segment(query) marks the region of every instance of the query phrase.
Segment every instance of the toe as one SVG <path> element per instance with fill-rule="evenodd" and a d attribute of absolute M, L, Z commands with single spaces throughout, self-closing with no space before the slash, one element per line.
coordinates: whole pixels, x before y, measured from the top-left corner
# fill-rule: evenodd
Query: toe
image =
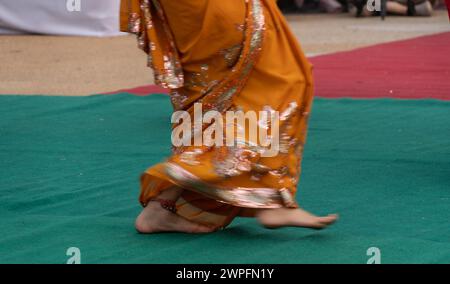
<path fill-rule="evenodd" d="M 326 217 L 323 217 L 319 218 L 319 222 L 326 225 L 330 225 L 334 223 L 338 220 L 338 216 L 334 214 L 332 215 L 330 215 Z"/>

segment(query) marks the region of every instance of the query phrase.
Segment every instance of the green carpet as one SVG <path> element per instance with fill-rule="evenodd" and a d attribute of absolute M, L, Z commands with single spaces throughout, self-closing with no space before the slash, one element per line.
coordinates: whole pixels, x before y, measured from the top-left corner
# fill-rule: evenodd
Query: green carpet
<path fill-rule="evenodd" d="M 264 230 L 252 219 L 238 219 L 227 230 L 209 235 L 164 234 L 152 235 L 138 235 L 133 228 L 134 217 L 140 210 L 137 200 L 139 175 L 149 166 L 162 160 L 170 151 L 170 102 L 163 96 L 139 97 L 125 94 L 107 96 L 75 97 L 26 96 L 0 96 L 0 263 L 63 263 L 67 262 L 66 249 L 77 246 L 81 251 L 81 263 L 366 263 L 369 257 L 365 254 L 369 247 L 380 248 L 382 263 L 450 263 L 450 103 L 438 101 L 319 99 L 315 100 L 298 199 L 305 208 L 319 214 L 338 212 L 341 216 L 340 222 L 330 229 L 318 232 L 301 229 Z"/>

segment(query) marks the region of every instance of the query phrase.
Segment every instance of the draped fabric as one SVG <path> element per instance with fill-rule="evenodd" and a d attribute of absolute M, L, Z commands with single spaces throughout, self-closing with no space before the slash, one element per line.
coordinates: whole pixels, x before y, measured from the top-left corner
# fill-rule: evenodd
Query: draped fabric
<path fill-rule="evenodd" d="M 251 138 L 246 128 L 244 136 L 236 138 L 235 145 L 212 145 L 174 146 L 172 155 L 164 162 L 151 167 L 141 175 L 141 190 L 140 201 L 143 206 L 163 191 L 175 185 L 186 189 L 177 201 L 178 214 L 195 222 L 224 228 L 237 216 L 251 216 L 255 209 L 267 208 L 298 207 L 295 197 L 300 174 L 302 155 L 306 137 L 308 117 L 312 106 L 313 92 L 312 69 L 274 0 L 177 0 L 123 0 L 121 8 L 121 30 L 137 34 L 139 47 L 148 54 L 148 65 L 153 69 L 156 84 L 169 89 L 174 111 L 185 111 L 195 120 L 196 108 L 201 103 L 201 115 L 211 111 L 225 115 L 227 111 L 247 113 L 252 111 L 268 115 L 258 117 L 258 127 L 266 129 L 272 138 L 275 134 L 275 127 L 269 119 L 275 112 L 279 112 L 279 150 L 277 155 L 263 155 L 269 150 L 267 145 L 261 146 L 260 140 Z M 213 122 L 192 130 L 192 139 L 198 136 L 203 137 Z M 233 123 L 230 132 L 234 131 L 240 126 Z M 174 123 L 174 129 L 181 123 Z"/>

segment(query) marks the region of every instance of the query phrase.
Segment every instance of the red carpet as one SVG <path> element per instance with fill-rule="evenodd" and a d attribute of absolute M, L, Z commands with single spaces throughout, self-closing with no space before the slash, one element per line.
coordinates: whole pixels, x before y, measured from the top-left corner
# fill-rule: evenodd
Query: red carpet
<path fill-rule="evenodd" d="M 351 51 L 315 57 L 310 60 L 315 64 L 316 92 L 317 96 L 332 98 L 348 97 L 357 98 L 375 98 L 386 97 L 412 99 L 419 99 L 430 98 L 446 100 L 450 100 L 450 32 L 407 40 L 378 45 Z"/>
<path fill-rule="evenodd" d="M 342 52 L 311 58 L 314 68 L 316 84 L 316 96 L 330 98 L 340 98 L 344 97 L 355 98 L 375 98 L 430 99 L 450 100 L 450 32 L 427 36 L 357 49 L 352 51 Z M 157 93 L 165 93 L 167 91 L 156 86 L 145 86 L 133 89 L 123 90 L 113 93 L 121 93 L 126 92 L 138 95 L 145 95 Z"/>

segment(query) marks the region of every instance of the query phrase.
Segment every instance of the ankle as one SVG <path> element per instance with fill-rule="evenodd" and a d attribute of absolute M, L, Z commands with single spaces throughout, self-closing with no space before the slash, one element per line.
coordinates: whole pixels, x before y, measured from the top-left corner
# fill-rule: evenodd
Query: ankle
<path fill-rule="evenodd" d="M 158 197 L 159 198 L 154 198 L 150 200 L 149 199 L 149 204 L 153 203 L 154 204 L 159 204 L 160 207 L 165 210 L 175 213 L 177 212 L 176 201 L 167 199 L 163 199 Z"/>

